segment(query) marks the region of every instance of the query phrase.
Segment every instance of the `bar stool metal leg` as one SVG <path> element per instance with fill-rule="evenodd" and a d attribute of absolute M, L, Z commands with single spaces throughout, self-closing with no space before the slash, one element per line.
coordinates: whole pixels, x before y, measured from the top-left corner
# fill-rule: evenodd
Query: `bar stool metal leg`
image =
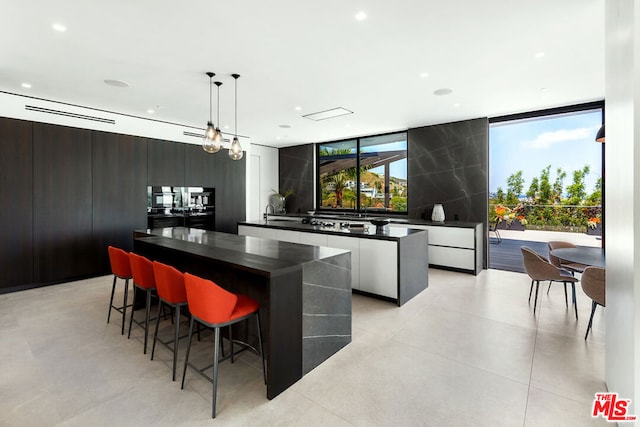
<path fill-rule="evenodd" d="M 124 329 L 126 321 L 126 312 L 128 301 L 128 290 L 129 278 L 125 279 L 124 299 L 124 303 L 122 311 L 122 320 L 121 335 L 124 335 Z M 133 305 L 132 307 L 132 312 L 133 310 Z"/>
<path fill-rule="evenodd" d="M 184 385 L 186 373 L 189 357 L 192 340 L 192 336 L 194 323 L 194 319 L 192 316 L 190 319 L 189 335 L 187 348 L 185 358 L 183 372 L 181 385 L 181 389 L 184 389 Z"/>
<path fill-rule="evenodd" d="M 262 361 L 263 369 L 263 374 L 265 386 L 267 383 L 267 377 L 265 360 L 261 329 L 261 323 L 260 319 L 259 310 L 256 314 L 257 322 L 258 333 L 258 337 Z"/>
<path fill-rule="evenodd" d="M 146 307 L 145 324 L 144 339 L 144 343 L 143 354 L 146 354 L 147 348 L 148 337 L 149 323 L 150 317 L 151 295 L 151 290 L 147 290 L 146 293 Z"/>
<path fill-rule="evenodd" d="M 220 347 L 220 328 L 216 327 L 214 330 L 214 343 L 213 376 L 213 386 L 212 409 L 212 418 L 215 418 L 216 414 L 216 401 L 217 393 L 218 371 L 218 363 Z"/>
<path fill-rule="evenodd" d="M 107 322 L 108 323 L 110 322 L 110 318 L 111 310 L 113 306 L 113 301 L 116 285 L 116 283 L 117 277 L 114 275 L 113 281 L 111 294 L 110 299 L 108 315 Z"/>

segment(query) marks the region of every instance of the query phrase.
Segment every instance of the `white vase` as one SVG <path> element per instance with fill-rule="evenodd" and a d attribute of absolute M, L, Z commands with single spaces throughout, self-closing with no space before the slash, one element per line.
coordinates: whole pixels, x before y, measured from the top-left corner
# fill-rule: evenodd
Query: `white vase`
<path fill-rule="evenodd" d="M 445 215 L 444 210 L 442 204 L 435 204 L 432 213 L 431 219 L 435 222 L 444 222 L 445 220 Z"/>

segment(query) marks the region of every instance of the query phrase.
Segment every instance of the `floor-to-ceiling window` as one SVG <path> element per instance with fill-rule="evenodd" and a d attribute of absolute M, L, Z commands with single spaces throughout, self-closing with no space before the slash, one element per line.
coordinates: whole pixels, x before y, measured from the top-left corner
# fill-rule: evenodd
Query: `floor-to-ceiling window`
<path fill-rule="evenodd" d="M 489 174 L 489 221 L 498 225 L 498 230 L 533 230 L 551 232 L 575 233 L 562 235 L 562 240 L 585 235 L 593 235 L 595 239 L 601 239 L 603 218 L 602 204 L 604 187 L 603 182 L 603 145 L 595 141 L 595 136 L 603 121 L 603 107 L 601 103 L 591 104 L 490 120 Z M 514 238 L 527 240 L 533 236 L 525 233 L 518 235 L 510 234 Z M 493 235 L 492 243 L 498 243 Z"/>
<path fill-rule="evenodd" d="M 321 209 L 346 209 L 363 211 L 407 213 L 407 141 L 406 132 L 390 134 L 366 137 L 318 144 L 318 191 L 319 199 L 316 206 Z"/>

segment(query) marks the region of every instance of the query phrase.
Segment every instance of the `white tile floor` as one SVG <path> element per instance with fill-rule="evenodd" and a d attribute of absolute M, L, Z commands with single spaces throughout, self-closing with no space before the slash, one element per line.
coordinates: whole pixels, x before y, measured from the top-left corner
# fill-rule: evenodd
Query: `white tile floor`
<path fill-rule="evenodd" d="M 142 353 L 142 330 L 134 326 L 131 341 L 120 335 L 120 318 L 115 312 L 109 325 L 105 322 L 112 277 L 102 277 L 0 296 L 0 426 L 194 426 L 203 425 L 247 426 L 567 426 L 608 425 L 602 418 L 591 420 L 590 411 L 595 392 L 604 391 L 604 311 L 599 306 L 589 340 L 583 340 L 591 303 L 578 286 L 579 321 L 575 320 L 573 310 L 565 308 L 562 285 L 553 284 L 549 295 L 542 291 L 536 316 L 527 301 L 530 280 L 523 274 L 488 269 L 477 276 L 430 269 L 430 288 L 401 308 L 380 300 L 353 295 L 353 342 L 272 401 L 267 401 L 258 357 L 246 352 L 233 366 L 224 361 L 220 370 L 217 419 L 211 421 L 211 385 L 189 369 L 184 390 L 171 380 L 171 352 L 159 345 L 154 362 Z M 193 360 L 209 361 L 212 353 L 210 339 L 204 339 L 193 348 Z M 165 336 L 171 335 L 171 327 L 166 321 Z"/>

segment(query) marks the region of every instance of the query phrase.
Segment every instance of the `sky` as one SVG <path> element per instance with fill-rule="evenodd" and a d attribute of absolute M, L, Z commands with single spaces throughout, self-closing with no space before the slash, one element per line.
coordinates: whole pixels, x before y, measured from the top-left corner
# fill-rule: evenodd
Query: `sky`
<path fill-rule="evenodd" d="M 572 183 L 574 170 L 580 170 L 586 165 L 590 165 L 590 171 L 585 180 L 585 188 L 588 194 L 592 193 L 597 179 L 601 176 L 602 144 L 595 142 L 595 136 L 602 123 L 602 117 L 600 109 L 591 111 L 550 117 L 526 121 L 495 123 L 490 125 L 489 150 L 489 192 L 494 194 L 499 186 L 506 192 L 508 177 L 519 170 L 523 171 L 524 184 L 523 193 L 527 191 L 533 177 L 539 177 L 542 170 L 551 164 L 550 177 L 551 185 L 555 181 L 557 168 L 562 168 L 567 175 L 563 182 L 565 188 Z"/>
<path fill-rule="evenodd" d="M 363 147 L 362 151 L 367 152 L 376 151 L 380 152 L 402 150 L 407 150 L 407 144 L 406 140 L 374 146 Z M 390 176 L 407 180 L 407 162 L 406 158 L 402 160 L 394 162 L 389 164 Z M 384 166 L 379 167 L 370 169 L 370 172 L 376 173 L 384 176 Z"/>

